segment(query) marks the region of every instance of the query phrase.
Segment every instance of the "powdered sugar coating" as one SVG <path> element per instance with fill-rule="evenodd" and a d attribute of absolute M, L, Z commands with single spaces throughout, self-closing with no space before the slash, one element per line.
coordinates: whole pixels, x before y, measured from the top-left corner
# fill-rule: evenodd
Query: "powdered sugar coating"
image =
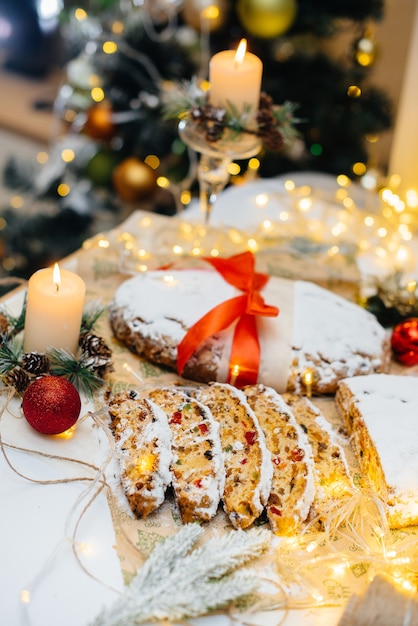
<path fill-rule="evenodd" d="M 257 317 L 257 324 L 261 345 L 260 382 L 279 390 L 303 391 L 303 373 L 308 367 L 314 371 L 313 390 L 322 393 L 334 393 L 339 380 L 347 377 L 387 371 L 390 354 L 388 334 L 372 314 L 358 306 L 312 283 L 295 280 L 293 298 L 277 302 L 278 284 L 292 282 L 271 276 L 262 293 L 266 303 L 277 306 L 281 312 L 278 317 Z M 156 271 L 136 276 L 123 283 L 116 292 L 110 307 L 110 320 L 115 335 L 133 351 L 157 363 L 176 370 L 177 348 L 189 328 L 215 306 L 241 293 L 228 283 L 215 270 Z M 224 364 L 228 361 L 233 329 L 231 327 L 207 339 L 189 359 L 184 372 L 186 378 L 203 382 L 226 381 Z M 283 350 L 275 342 L 286 341 L 289 345 L 288 377 L 282 390 L 277 387 L 277 370 L 283 366 Z M 279 325 L 289 307 L 292 322 L 284 329 Z"/>
<path fill-rule="evenodd" d="M 273 389 L 268 387 L 264 387 L 263 392 L 267 398 L 270 398 L 271 402 L 276 406 L 278 411 L 285 415 L 288 421 L 297 433 L 298 438 L 297 442 L 298 446 L 304 450 L 304 460 L 308 470 L 305 476 L 306 483 L 305 490 L 296 504 L 295 509 L 301 520 L 306 520 L 315 495 L 314 478 L 314 465 L 311 447 L 305 434 L 297 422 L 292 411 L 280 395 Z"/>
<path fill-rule="evenodd" d="M 159 406 L 150 400 L 137 398 L 132 394 L 121 393 L 115 396 L 110 403 L 109 409 L 113 419 L 112 426 L 115 437 L 115 447 L 116 455 L 119 461 L 121 480 L 127 497 L 139 515 L 145 516 L 157 508 L 164 502 L 166 489 L 172 480 L 171 467 L 172 456 L 171 449 L 171 433 L 166 416 Z M 152 470 L 145 468 L 141 471 L 141 458 L 144 463 L 152 465 Z M 143 419 L 138 419 L 141 414 Z M 138 493 L 140 496 L 137 503 Z M 140 481 L 140 488 L 137 481 Z"/>
<path fill-rule="evenodd" d="M 343 381 L 337 395 L 337 405 L 346 418 L 353 420 L 353 433 L 365 427 L 377 453 L 386 484 L 389 507 L 389 522 L 393 527 L 418 523 L 418 381 L 416 377 L 379 374 L 363 377 L 350 378 Z M 349 389 L 350 395 L 345 392 Z"/>
<path fill-rule="evenodd" d="M 272 468 L 271 455 L 267 448 L 265 438 L 255 414 L 249 405 L 243 392 L 228 384 L 222 383 L 212 383 L 209 387 L 196 390 L 195 395 L 204 405 L 208 406 L 215 419 L 220 425 L 220 437 L 224 452 L 224 460 L 226 473 L 225 490 L 223 496 L 224 508 L 233 526 L 237 528 L 247 528 L 260 516 L 269 497 L 272 477 Z"/>
<path fill-rule="evenodd" d="M 305 434 L 298 424 L 291 410 L 275 390 L 262 384 L 244 386 L 243 390 L 250 406 L 257 416 L 261 428 L 265 435 L 267 447 L 271 453 L 272 477 L 271 489 L 266 507 L 267 516 L 274 533 L 280 535 L 294 534 L 298 532 L 307 518 L 315 495 L 312 451 Z"/>
<path fill-rule="evenodd" d="M 229 390 L 231 394 L 236 395 L 239 400 L 246 408 L 253 422 L 253 426 L 256 431 L 261 451 L 262 459 L 260 470 L 260 478 L 258 488 L 254 495 L 254 501 L 261 503 L 264 507 L 267 502 L 270 492 L 273 472 L 272 465 L 271 454 L 267 447 L 265 436 L 260 426 L 258 418 L 251 408 L 243 391 L 240 390 L 231 385 L 225 385 Z"/>
<path fill-rule="evenodd" d="M 194 398 L 190 397 L 180 389 L 173 387 L 155 388 L 149 392 L 150 398 L 159 405 L 167 417 L 172 436 L 172 483 L 183 521 L 208 521 L 216 514 L 224 487 L 225 479 L 225 472 L 218 424 L 207 407 Z"/>
<path fill-rule="evenodd" d="M 296 281 L 295 286 L 295 302 L 293 336 L 292 343 L 294 355 L 300 372 L 310 368 L 320 374 L 320 381 L 316 390 L 326 392 L 331 388 L 335 390 L 338 381 L 343 378 L 368 374 L 387 370 L 389 361 L 388 334 L 371 313 L 333 293 L 306 281 Z M 300 380 L 295 387 L 300 388 Z"/>

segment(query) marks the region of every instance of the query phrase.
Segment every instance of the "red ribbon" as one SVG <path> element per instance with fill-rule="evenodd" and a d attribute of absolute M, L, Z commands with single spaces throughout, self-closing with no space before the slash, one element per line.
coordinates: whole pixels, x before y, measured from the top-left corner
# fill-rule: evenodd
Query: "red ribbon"
<path fill-rule="evenodd" d="M 188 360 L 201 343 L 216 333 L 229 327 L 234 321 L 238 320 L 234 332 L 227 382 L 233 381 L 236 386 L 242 386 L 246 384 L 253 384 L 257 383 L 260 360 L 260 348 L 257 330 L 256 319 L 258 315 L 273 317 L 279 316 L 279 308 L 266 304 L 260 292 L 269 279 L 268 275 L 255 272 L 255 258 L 251 252 L 245 252 L 228 258 L 222 258 L 202 257 L 205 261 L 209 262 L 222 276 L 227 282 L 240 290 L 245 292 L 221 303 L 208 312 L 190 328 L 178 347 L 177 365 L 180 376 Z"/>

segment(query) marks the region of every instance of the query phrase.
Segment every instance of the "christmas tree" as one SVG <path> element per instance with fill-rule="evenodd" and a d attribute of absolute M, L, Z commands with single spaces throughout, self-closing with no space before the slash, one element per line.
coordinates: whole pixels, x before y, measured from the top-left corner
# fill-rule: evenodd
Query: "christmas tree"
<path fill-rule="evenodd" d="M 376 51 L 372 25 L 383 18 L 384 4 L 382 0 L 150 0 L 137 6 L 129 1 L 94 0 L 86 11 L 68 1 L 62 16 L 62 31 L 67 61 L 65 80 L 56 101 L 55 113 L 66 130 L 51 148 L 49 161 L 42 172 L 34 171 L 32 181 L 17 163 L 9 163 L 5 178 L 11 187 L 30 186 L 40 207 L 40 214 L 24 221 L 9 207 L 2 213 L 6 223 L 3 234 L 6 253 L 18 260 L 12 272 L 22 276 L 72 251 L 97 227 L 98 217 L 115 224 L 134 208 L 148 208 L 159 213 L 174 214 L 179 206 L 195 189 L 190 171 L 189 152 L 178 136 L 176 120 L 166 118 L 164 112 L 164 94 L 172 84 L 194 79 L 207 81 L 209 60 L 215 52 L 236 47 L 241 38 L 247 39 L 249 49 L 263 60 L 263 89 L 276 104 L 295 103 L 299 137 L 291 148 L 278 151 L 265 148 L 260 155 L 259 177 L 269 177 L 292 171 L 314 171 L 343 174 L 354 180 L 366 171 L 368 164 L 368 143 L 391 126 L 391 107 L 387 96 L 373 86 L 370 80 Z M 335 58 L 324 48 L 324 42 L 348 30 L 352 35 L 352 42 L 344 57 Z M 247 165 L 241 162 L 241 173 Z M 56 238 L 58 230 L 65 235 Z"/>

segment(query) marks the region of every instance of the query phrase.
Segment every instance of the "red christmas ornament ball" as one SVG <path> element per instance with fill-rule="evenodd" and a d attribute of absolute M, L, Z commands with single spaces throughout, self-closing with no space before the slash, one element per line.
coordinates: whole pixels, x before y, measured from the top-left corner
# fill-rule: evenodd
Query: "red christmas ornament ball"
<path fill-rule="evenodd" d="M 43 434 L 53 435 L 61 433 L 72 427 L 78 419 L 81 409 L 81 401 L 79 393 L 73 384 L 64 378 L 50 375 L 38 378 L 30 384 L 23 396 L 22 403 L 23 414 L 28 422 L 34 429 Z"/>
<path fill-rule="evenodd" d="M 405 365 L 410 366 L 418 364 L 418 318 L 409 318 L 395 326 L 391 338 L 391 346 L 396 360 Z"/>

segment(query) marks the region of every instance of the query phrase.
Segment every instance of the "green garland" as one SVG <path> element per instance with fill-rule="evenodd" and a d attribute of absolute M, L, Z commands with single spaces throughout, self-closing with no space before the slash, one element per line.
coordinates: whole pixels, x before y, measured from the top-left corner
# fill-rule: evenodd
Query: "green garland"
<path fill-rule="evenodd" d="M 79 342 L 79 355 L 75 355 L 68 351 L 62 349 L 50 348 L 44 353 L 33 352 L 25 353 L 23 346 L 23 333 L 26 310 L 26 297 L 21 312 L 17 317 L 12 316 L 5 308 L 0 309 L 0 377 L 4 384 L 14 387 L 19 394 L 23 394 L 26 389 L 33 380 L 39 376 L 50 375 L 62 376 L 74 384 L 79 391 L 91 397 L 105 384 L 105 377 L 107 373 L 113 371 L 112 352 L 103 339 L 93 332 L 94 325 L 105 310 L 99 303 L 94 302 L 87 304 L 83 311 Z"/>

